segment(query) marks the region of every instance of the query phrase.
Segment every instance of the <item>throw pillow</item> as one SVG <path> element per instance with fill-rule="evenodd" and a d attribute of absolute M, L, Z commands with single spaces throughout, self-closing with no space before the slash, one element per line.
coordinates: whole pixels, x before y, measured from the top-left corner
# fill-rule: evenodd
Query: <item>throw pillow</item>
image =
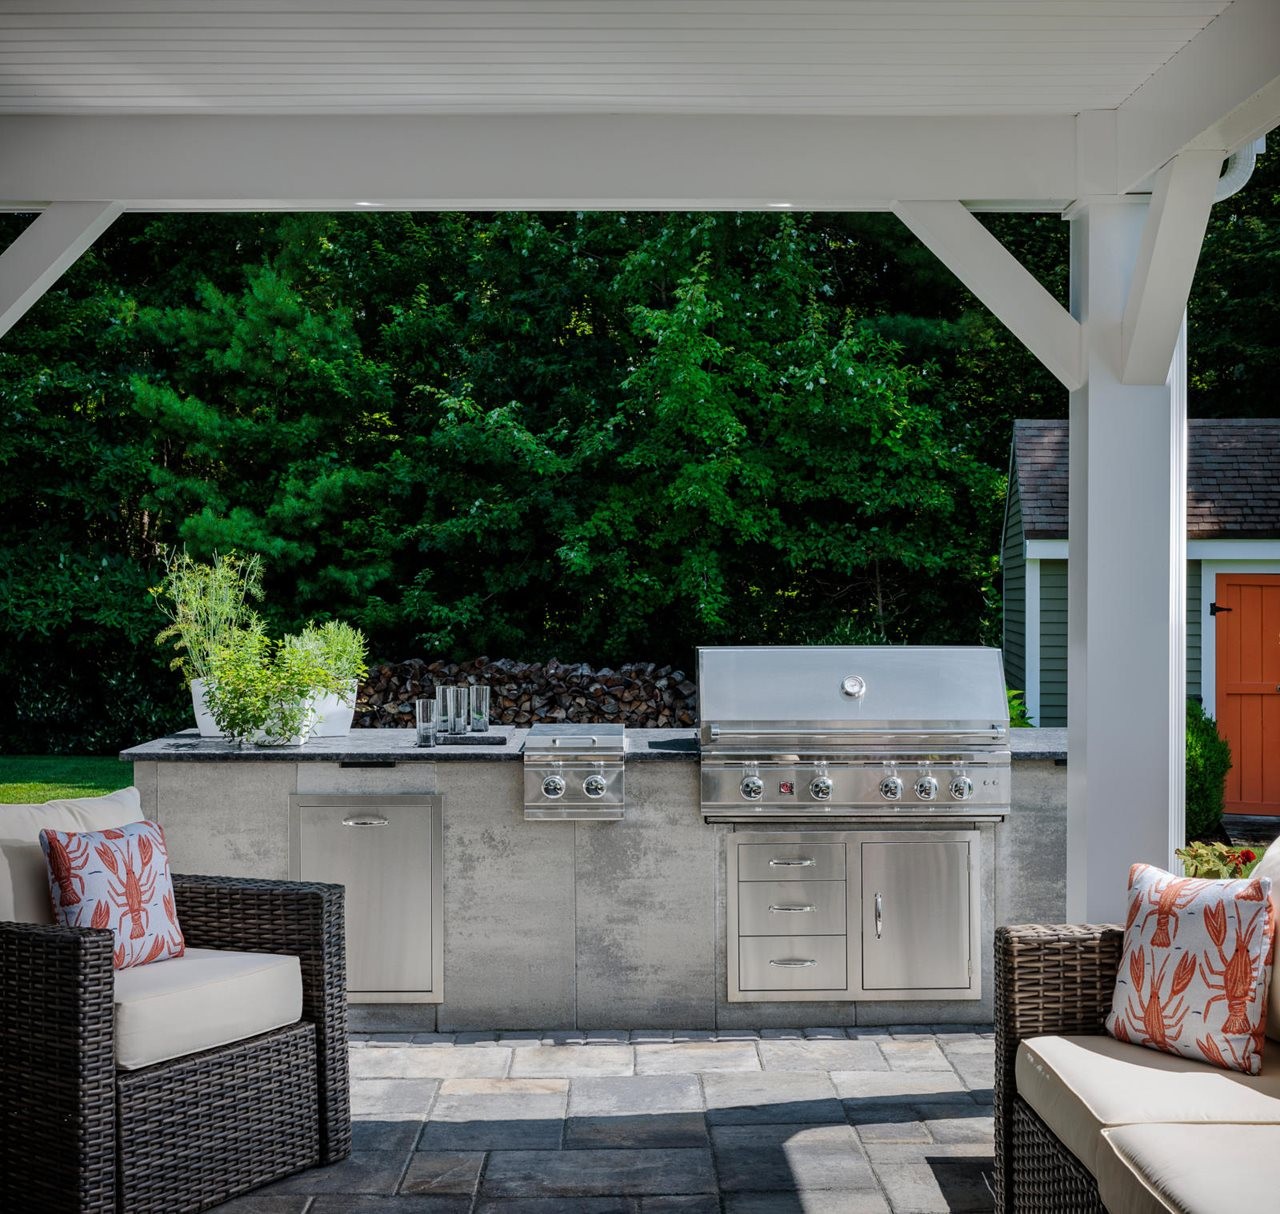
<path fill-rule="evenodd" d="M 1105 1030 L 1117 1039 L 1253 1075 L 1260 1073 L 1269 991 L 1274 920 L 1269 879 L 1212 880 L 1177 877 L 1147 864 L 1136 864 L 1130 869 L 1128 909 L 1120 968 Z"/>
<path fill-rule="evenodd" d="M 50 897 L 56 922 L 68 925 L 111 929 L 115 937 L 114 966 L 120 969 L 184 955 L 184 939 L 177 920 L 172 880 L 163 833 L 158 823 L 146 820 L 100 831 L 73 834 L 44 828 L 39 835 L 47 865 Z"/>
<path fill-rule="evenodd" d="M 1266 878 L 1272 881 L 1271 896 L 1273 913 L 1280 916 L 1280 840 L 1276 840 L 1268 848 L 1251 875 L 1257 878 Z M 1280 1042 L 1280 990 L 1274 990 L 1269 1000 L 1265 1035 Z M 1273 964 L 1272 986 L 1276 984 L 1275 968 Z"/>

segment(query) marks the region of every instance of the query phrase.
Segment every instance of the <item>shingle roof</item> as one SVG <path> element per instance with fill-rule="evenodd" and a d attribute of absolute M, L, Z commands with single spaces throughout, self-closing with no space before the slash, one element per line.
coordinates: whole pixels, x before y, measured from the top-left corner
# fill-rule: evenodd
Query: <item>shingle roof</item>
<path fill-rule="evenodd" d="M 1280 418 L 1259 419 L 1196 419 L 1189 422 L 1188 453 L 1188 539 L 1242 538 L 1280 538 Z M 1067 537 L 1068 501 L 1068 425 L 1066 421 L 1018 420 L 1014 423 L 1013 457 L 1026 539 L 1058 539 Z"/>

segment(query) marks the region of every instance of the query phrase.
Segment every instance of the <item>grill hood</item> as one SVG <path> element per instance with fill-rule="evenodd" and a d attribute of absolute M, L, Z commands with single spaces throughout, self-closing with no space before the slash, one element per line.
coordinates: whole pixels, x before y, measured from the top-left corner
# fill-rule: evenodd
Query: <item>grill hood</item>
<path fill-rule="evenodd" d="M 918 745 L 927 742 L 974 747 L 1004 742 L 1008 733 L 1007 697 L 1000 650 L 979 647 L 720 647 L 699 649 L 700 740 L 704 750 L 727 752 L 777 747 L 826 750 L 893 741 Z"/>

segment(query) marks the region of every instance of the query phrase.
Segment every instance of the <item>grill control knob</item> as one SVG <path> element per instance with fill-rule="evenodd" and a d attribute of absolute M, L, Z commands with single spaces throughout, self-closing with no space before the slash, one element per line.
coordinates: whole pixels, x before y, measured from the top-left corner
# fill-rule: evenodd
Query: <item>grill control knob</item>
<path fill-rule="evenodd" d="M 566 785 L 563 778 L 556 775 L 545 777 L 542 783 L 542 789 L 543 795 L 550 799 L 562 797 L 566 790 Z"/>
<path fill-rule="evenodd" d="M 604 776 L 599 774 L 592 774 L 585 779 L 583 785 L 583 791 L 587 797 L 596 799 L 604 796 L 607 790 L 607 782 Z"/>
<path fill-rule="evenodd" d="M 962 801 L 971 797 L 973 793 L 973 784 L 971 779 L 965 776 L 958 776 L 951 781 L 950 792 L 953 799 Z"/>
<path fill-rule="evenodd" d="M 818 776 L 811 781 L 809 789 L 811 795 L 815 800 L 825 801 L 831 798 L 833 790 L 833 781 L 827 776 Z"/>
<path fill-rule="evenodd" d="M 742 796 L 749 800 L 757 800 L 762 797 L 764 790 L 763 780 L 757 776 L 747 776 L 741 782 L 740 789 Z"/>
<path fill-rule="evenodd" d="M 938 781 L 931 776 L 922 776 L 915 783 L 914 790 L 918 799 L 926 801 L 934 800 L 938 792 Z"/>
<path fill-rule="evenodd" d="M 901 799 L 904 789 L 903 781 L 895 776 L 887 776 L 881 782 L 879 788 L 880 794 L 883 799 L 891 801 L 896 801 Z"/>

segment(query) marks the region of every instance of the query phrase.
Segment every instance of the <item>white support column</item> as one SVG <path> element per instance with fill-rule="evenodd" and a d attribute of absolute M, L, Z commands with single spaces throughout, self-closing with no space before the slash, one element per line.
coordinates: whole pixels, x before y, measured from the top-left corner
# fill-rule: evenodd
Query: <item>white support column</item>
<path fill-rule="evenodd" d="M 1068 860 L 1067 914 L 1072 921 L 1124 921 L 1127 869 L 1136 860 L 1170 867 L 1183 834 L 1185 741 L 1185 449 L 1186 415 L 1185 336 L 1178 341 L 1168 379 L 1160 385 L 1135 386 L 1121 383 L 1123 317 L 1148 209 L 1145 203 L 1117 199 L 1081 205 L 1072 214 L 1072 310 L 1084 325 L 1087 382 L 1070 400 Z"/>
<path fill-rule="evenodd" d="M 121 206 L 113 202 L 67 202 L 53 204 L 43 211 L 0 256 L 0 338 L 4 335 L 110 225 L 121 212 Z"/>

